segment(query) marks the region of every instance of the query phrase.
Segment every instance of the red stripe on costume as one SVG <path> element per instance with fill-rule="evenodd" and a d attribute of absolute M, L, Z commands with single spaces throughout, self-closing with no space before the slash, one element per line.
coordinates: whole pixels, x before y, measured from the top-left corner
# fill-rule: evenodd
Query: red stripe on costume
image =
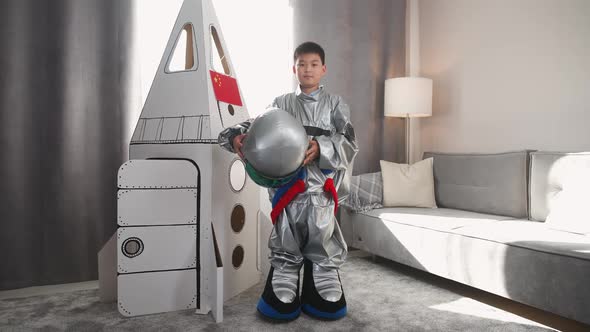
<path fill-rule="evenodd" d="M 337 213 L 338 205 L 338 197 L 337 192 L 335 188 L 334 183 L 332 178 L 328 178 L 325 183 L 323 188 L 324 190 L 325 191 L 331 193 L 333 199 L 335 204 L 335 208 L 334 213 L 335 215 Z"/>
<path fill-rule="evenodd" d="M 288 204 L 294 199 L 296 195 L 305 191 L 305 184 L 302 179 L 298 179 L 293 185 L 280 199 L 272 210 L 271 213 L 271 218 L 273 225 L 277 222 L 276 221 L 283 209 L 285 209 Z"/>
<path fill-rule="evenodd" d="M 303 180 L 299 179 L 288 190 L 279 200 L 273 208 L 271 212 L 271 219 L 274 226 L 277 220 L 281 213 L 292 200 L 300 193 L 305 192 L 305 184 Z M 338 197 L 336 189 L 332 178 L 328 178 L 325 183 L 323 187 L 324 191 L 330 193 L 334 201 L 335 205 L 334 214 L 338 213 L 337 212 L 338 206 Z"/>

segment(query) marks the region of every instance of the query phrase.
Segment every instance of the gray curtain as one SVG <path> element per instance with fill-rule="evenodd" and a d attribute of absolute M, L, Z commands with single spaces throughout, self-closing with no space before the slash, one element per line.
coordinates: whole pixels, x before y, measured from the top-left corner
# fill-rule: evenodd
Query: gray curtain
<path fill-rule="evenodd" d="M 112 0 L 1 0 L 0 5 L 0 159 L 0 181 L 2 193 L 0 204 L 0 290 L 36 285 L 53 284 L 97 279 L 97 252 L 116 228 L 116 171 L 127 156 L 127 116 L 133 103 L 131 66 L 132 6 L 130 1 Z"/>
<path fill-rule="evenodd" d="M 353 174 L 380 171 L 379 159 L 400 162 L 404 161 L 404 119 L 384 118 L 383 113 L 384 82 L 386 78 L 404 76 L 405 68 L 405 22 L 406 0 L 293 0 L 294 26 L 294 47 L 305 41 L 314 41 L 322 45 L 326 52 L 326 63 L 328 72 L 324 79 L 324 85 L 328 91 L 343 96 L 350 106 L 352 120 L 360 147 L 354 166 Z"/>

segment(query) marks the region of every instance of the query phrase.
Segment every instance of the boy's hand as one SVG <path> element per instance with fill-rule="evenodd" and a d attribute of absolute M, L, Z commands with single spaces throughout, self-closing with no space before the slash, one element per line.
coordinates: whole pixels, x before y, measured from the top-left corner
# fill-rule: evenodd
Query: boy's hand
<path fill-rule="evenodd" d="M 306 156 L 303 162 L 303 165 L 306 165 L 319 157 L 319 145 L 317 141 L 312 139 L 309 144 L 308 150 L 306 152 Z"/>
<path fill-rule="evenodd" d="M 240 158 L 244 159 L 243 152 L 242 154 L 241 149 L 243 145 L 243 140 L 246 136 L 246 134 L 241 134 L 234 137 L 232 144 L 234 151 L 238 154 Z"/>

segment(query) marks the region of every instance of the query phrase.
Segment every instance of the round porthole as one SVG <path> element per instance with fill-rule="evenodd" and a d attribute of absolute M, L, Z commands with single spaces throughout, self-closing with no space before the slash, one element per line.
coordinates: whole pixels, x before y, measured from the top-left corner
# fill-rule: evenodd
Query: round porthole
<path fill-rule="evenodd" d="M 239 204 L 233 208 L 230 221 L 232 230 L 236 233 L 238 233 L 243 229 L 245 222 L 245 211 L 243 206 Z"/>
<path fill-rule="evenodd" d="M 122 251 L 125 256 L 131 258 L 135 257 L 141 254 L 144 248 L 143 242 L 138 238 L 137 237 L 133 237 L 125 240 L 122 245 Z"/>
<path fill-rule="evenodd" d="M 228 112 L 231 113 L 229 114 L 233 116 L 235 112 L 234 108 L 231 104 L 229 105 L 228 106 Z"/>
<path fill-rule="evenodd" d="M 244 251 L 243 246 L 239 245 L 234 248 L 232 255 L 232 263 L 233 267 L 237 269 L 242 265 L 244 257 Z"/>
<path fill-rule="evenodd" d="M 243 188 L 245 184 L 246 179 L 246 175 L 245 166 L 241 159 L 236 159 L 230 164 L 229 175 L 229 180 L 232 191 L 236 192 L 240 192 Z"/>

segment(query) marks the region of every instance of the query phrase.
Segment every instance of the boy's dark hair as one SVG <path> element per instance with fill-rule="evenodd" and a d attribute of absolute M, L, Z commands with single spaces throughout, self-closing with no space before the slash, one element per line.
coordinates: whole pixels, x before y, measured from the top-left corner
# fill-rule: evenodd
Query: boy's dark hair
<path fill-rule="evenodd" d="M 309 41 L 301 44 L 295 49 L 294 54 L 294 62 L 296 62 L 298 57 L 303 54 L 317 54 L 320 56 L 322 64 L 323 66 L 325 63 L 325 54 L 324 50 L 319 44 Z"/>

